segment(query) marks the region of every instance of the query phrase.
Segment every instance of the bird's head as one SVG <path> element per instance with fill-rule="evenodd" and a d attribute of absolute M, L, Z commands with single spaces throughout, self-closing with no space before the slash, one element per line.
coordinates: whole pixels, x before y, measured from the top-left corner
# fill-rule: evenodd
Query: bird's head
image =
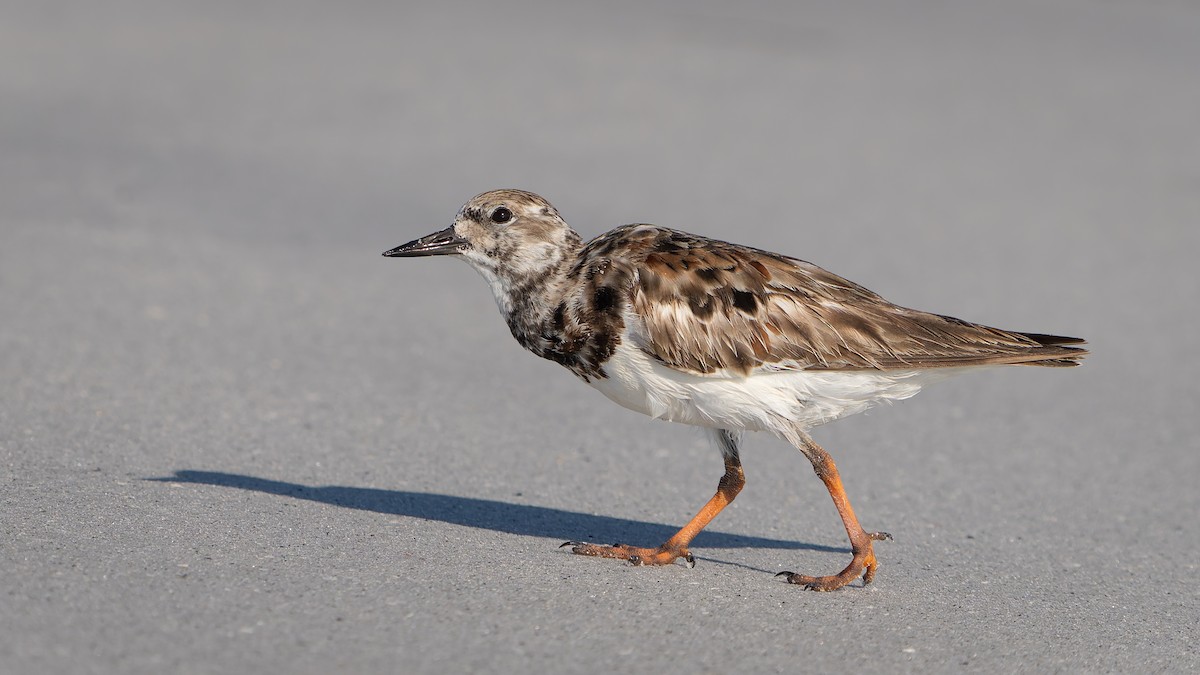
<path fill-rule="evenodd" d="M 488 191 L 471 199 L 462 207 L 450 227 L 386 251 L 383 255 L 389 257 L 406 257 L 451 255 L 462 258 L 487 279 L 500 301 L 502 294 L 508 294 L 532 281 L 554 273 L 565 259 L 574 256 L 580 246 L 580 237 L 562 219 L 555 208 L 543 198 L 530 192 L 511 189 Z"/>

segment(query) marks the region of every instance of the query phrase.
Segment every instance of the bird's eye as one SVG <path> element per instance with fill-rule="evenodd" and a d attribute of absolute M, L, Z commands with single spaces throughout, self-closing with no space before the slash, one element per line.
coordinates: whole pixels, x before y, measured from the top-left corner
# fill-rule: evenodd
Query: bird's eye
<path fill-rule="evenodd" d="M 506 223 L 513 219 L 513 214 L 507 207 L 501 206 L 492 211 L 490 215 L 491 221 L 498 224 Z"/>

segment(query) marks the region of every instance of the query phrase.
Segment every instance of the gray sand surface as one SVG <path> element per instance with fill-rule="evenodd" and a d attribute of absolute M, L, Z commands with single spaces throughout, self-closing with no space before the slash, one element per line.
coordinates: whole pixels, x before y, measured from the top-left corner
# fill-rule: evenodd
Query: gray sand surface
<path fill-rule="evenodd" d="M 5 3 L 0 22 L 0 673 L 897 672 L 1200 671 L 1197 643 L 1200 480 L 1200 272 L 1200 5 L 1182 1 L 845 2 L 841 3 L 503 3 Z M 890 531 L 875 584 L 828 594 L 806 593 L 771 576 L 782 569 L 831 574 L 848 561 L 848 545 L 828 497 L 799 453 L 769 436 L 749 437 L 743 451 L 748 488 L 694 545 L 697 567 L 644 568 L 570 555 L 556 546 L 569 538 L 657 545 L 710 497 L 723 468 L 698 431 L 647 419 L 615 406 L 555 365 L 527 355 L 510 337 L 479 277 L 452 260 L 385 260 L 381 251 L 445 226 L 470 195 L 499 186 L 541 192 L 588 238 L 624 222 L 649 221 L 804 257 L 904 304 L 1003 327 L 1088 337 L 1095 353 L 1078 370 L 1003 368 L 946 382 L 911 400 L 818 429 L 816 436 L 835 456 L 864 527 Z"/>

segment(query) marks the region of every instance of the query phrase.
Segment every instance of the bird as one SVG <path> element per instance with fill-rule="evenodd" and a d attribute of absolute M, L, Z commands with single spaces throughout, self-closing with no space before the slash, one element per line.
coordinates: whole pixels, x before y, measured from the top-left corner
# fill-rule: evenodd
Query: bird
<path fill-rule="evenodd" d="M 744 432 L 766 431 L 790 443 L 805 456 L 831 496 L 851 544 L 851 562 L 837 574 L 814 576 L 788 571 L 776 575 L 811 591 L 834 591 L 861 577 L 863 587 L 872 582 L 879 566 L 872 543 L 892 538 L 889 533 L 865 531 L 857 519 L 833 459 L 809 434 L 814 427 L 863 411 L 879 403 L 910 398 L 925 385 L 964 371 L 999 365 L 1074 367 L 1088 353 L 1081 338 L 1010 331 L 893 304 L 874 292 L 808 262 L 793 257 L 648 224 L 625 224 L 585 242 L 549 201 L 527 190 L 502 189 L 481 193 L 464 204 L 449 227 L 383 252 L 384 257 L 452 256 L 466 262 L 485 279 L 514 338 L 531 353 L 557 363 L 619 405 L 650 417 L 705 428 L 721 453 L 725 469 L 714 495 L 685 526 L 657 547 L 565 541 L 574 554 L 626 560 L 636 565 L 696 564 L 689 543 L 739 494 L 746 482 L 739 453 Z"/>

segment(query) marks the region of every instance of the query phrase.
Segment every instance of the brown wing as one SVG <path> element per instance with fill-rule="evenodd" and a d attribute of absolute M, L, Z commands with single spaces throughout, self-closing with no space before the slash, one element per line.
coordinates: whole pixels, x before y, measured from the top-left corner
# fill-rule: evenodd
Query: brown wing
<path fill-rule="evenodd" d="M 633 265 L 631 332 L 637 345 L 671 368 L 705 374 L 725 371 L 745 375 L 757 370 L 808 369 L 842 370 L 926 368 L 1005 364 L 1073 366 L 1088 352 L 1063 345 L 1083 343 L 1074 338 L 1010 332 L 894 305 L 871 291 L 806 262 L 763 251 L 651 226 L 628 226 L 605 236 L 614 261 Z"/>

